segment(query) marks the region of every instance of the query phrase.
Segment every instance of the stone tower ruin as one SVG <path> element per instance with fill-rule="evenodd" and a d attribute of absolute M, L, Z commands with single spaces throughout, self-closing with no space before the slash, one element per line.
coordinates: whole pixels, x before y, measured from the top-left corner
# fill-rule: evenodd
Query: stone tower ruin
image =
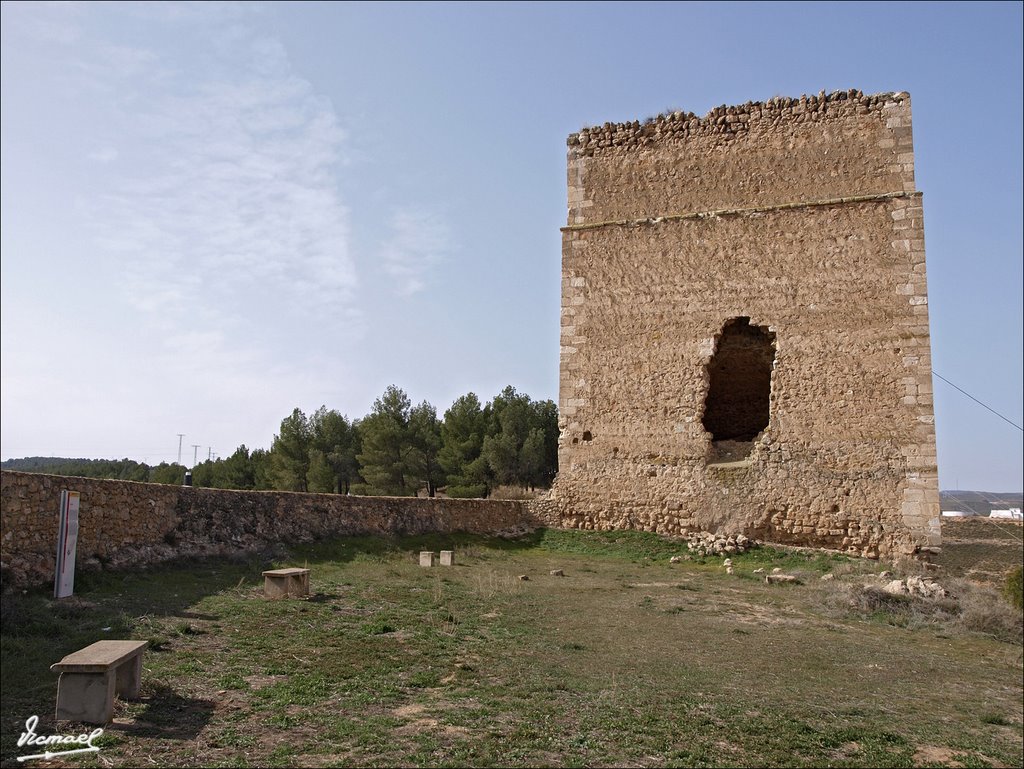
<path fill-rule="evenodd" d="M 633 528 L 678 535 L 699 531 L 739 533 L 773 542 L 830 548 L 870 557 L 896 557 L 939 542 L 939 511 L 921 194 L 915 190 L 909 94 L 891 93 L 868 96 L 852 91 L 716 108 L 702 118 L 678 111 L 652 120 L 587 128 L 568 138 L 568 226 L 563 227 L 559 475 L 543 508 L 553 524 L 594 529 Z"/>

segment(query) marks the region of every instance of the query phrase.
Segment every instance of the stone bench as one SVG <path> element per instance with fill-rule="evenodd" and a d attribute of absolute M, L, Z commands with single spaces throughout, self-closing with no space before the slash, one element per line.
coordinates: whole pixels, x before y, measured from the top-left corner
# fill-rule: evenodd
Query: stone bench
<path fill-rule="evenodd" d="M 310 569 L 298 568 L 286 568 L 282 569 L 264 571 L 263 575 L 265 579 L 264 590 L 265 597 L 269 599 L 279 599 L 293 597 L 307 597 L 309 593 L 309 579 Z"/>
<path fill-rule="evenodd" d="M 143 653 L 148 641 L 114 640 L 101 640 L 69 655 L 51 666 L 51 671 L 60 672 L 55 719 L 98 724 L 106 724 L 112 720 L 115 694 L 124 699 L 134 699 L 138 697 L 141 679 Z"/>

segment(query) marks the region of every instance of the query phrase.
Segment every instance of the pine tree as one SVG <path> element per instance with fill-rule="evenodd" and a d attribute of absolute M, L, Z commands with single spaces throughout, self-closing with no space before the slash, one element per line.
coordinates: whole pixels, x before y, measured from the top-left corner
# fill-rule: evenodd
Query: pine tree
<path fill-rule="evenodd" d="M 456 400 L 444 415 L 444 421 L 441 427 L 442 446 L 438 456 L 439 462 L 447 477 L 449 496 L 486 496 L 489 490 L 491 475 L 486 461 L 481 455 L 490 415 L 490 407 L 482 408 L 477 396 L 471 392 Z"/>
<path fill-rule="evenodd" d="M 391 495 L 406 495 L 415 490 L 410 483 L 410 452 L 412 448 L 409 427 L 411 404 L 407 395 L 394 385 L 390 385 L 382 397 L 375 401 L 372 412 L 360 422 L 359 427 L 362 444 L 361 452 L 357 456 L 361 469 L 361 474 L 370 488 L 371 493 Z"/>
<path fill-rule="evenodd" d="M 310 418 L 311 433 L 310 474 L 316 469 L 316 491 L 347 493 L 351 484 L 355 480 L 358 470 L 356 459 L 356 439 L 354 427 L 345 416 L 334 410 L 328 410 L 323 405 Z M 312 483 L 309 488 L 314 491 Z M 313 459 L 316 454 L 319 458 Z"/>
<path fill-rule="evenodd" d="M 309 469 L 309 451 L 311 444 L 311 430 L 308 418 L 299 408 L 295 408 L 290 416 L 282 420 L 279 435 L 275 436 L 271 450 L 271 474 L 274 488 L 282 490 L 297 491 L 307 491 L 307 476 Z"/>
<path fill-rule="evenodd" d="M 437 417 L 436 408 L 424 401 L 410 410 L 409 433 L 411 448 L 409 455 L 410 472 L 419 485 L 426 487 L 428 497 L 434 497 L 438 486 L 444 483 L 444 473 L 439 461 L 439 453 L 441 446 L 441 424 Z"/>

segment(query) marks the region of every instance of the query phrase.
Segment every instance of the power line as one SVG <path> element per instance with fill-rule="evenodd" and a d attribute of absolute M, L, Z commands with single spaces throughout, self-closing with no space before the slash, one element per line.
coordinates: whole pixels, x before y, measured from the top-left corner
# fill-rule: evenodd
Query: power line
<path fill-rule="evenodd" d="M 970 399 L 1005 421 L 1020 431 L 1024 432 L 1024 428 L 1017 424 L 964 390 L 941 375 L 933 369 L 932 373 L 941 380 L 945 382 Z"/>
<path fill-rule="evenodd" d="M 991 516 L 978 516 L 983 520 L 987 521 L 988 523 L 1005 532 L 1012 538 L 1017 540 L 1024 541 L 1024 537 L 1023 537 L 1017 533 L 1016 529 L 1011 529 L 995 521 L 998 519 L 992 519 Z"/>

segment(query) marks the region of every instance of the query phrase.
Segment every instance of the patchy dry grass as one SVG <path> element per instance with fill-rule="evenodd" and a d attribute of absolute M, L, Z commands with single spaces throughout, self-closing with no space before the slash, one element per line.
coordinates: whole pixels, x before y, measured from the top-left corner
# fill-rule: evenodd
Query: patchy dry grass
<path fill-rule="evenodd" d="M 947 597 L 934 599 L 911 595 L 893 595 L 882 589 L 887 580 L 871 580 L 849 581 L 824 585 L 819 588 L 823 610 L 834 616 L 855 616 L 913 629 L 928 629 L 948 635 L 985 634 L 997 640 L 1020 646 L 1024 640 L 1024 617 L 996 588 L 954 577 L 942 583 L 951 595 Z"/>
<path fill-rule="evenodd" d="M 261 596 L 263 562 L 200 563 L 131 574 L 85 576 L 73 601 L 54 602 L 43 591 L 5 598 L 2 640 L 2 764 L 16 766 L 17 737 L 32 713 L 41 716 L 41 734 L 65 728 L 52 722 L 56 681 L 47 666 L 68 652 L 104 637 L 149 639 L 141 702 L 121 703 L 98 756 L 53 760 L 50 766 L 1021 766 L 1022 737 L 1021 646 L 1005 636 L 958 620 L 973 611 L 976 595 L 918 608 L 880 598 L 862 587 L 877 563 L 765 549 L 733 557 L 736 573 L 729 577 L 716 557 L 669 564 L 686 546 L 647 534 L 546 531 L 515 541 L 470 538 L 345 539 L 302 548 L 273 566 L 309 565 L 314 595 L 307 601 L 264 601 Z M 424 570 L 416 564 L 419 549 L 456 549 L 457 566 Z M 765 585 L 756 569 L 798 574 L 802 584 Z"/>

